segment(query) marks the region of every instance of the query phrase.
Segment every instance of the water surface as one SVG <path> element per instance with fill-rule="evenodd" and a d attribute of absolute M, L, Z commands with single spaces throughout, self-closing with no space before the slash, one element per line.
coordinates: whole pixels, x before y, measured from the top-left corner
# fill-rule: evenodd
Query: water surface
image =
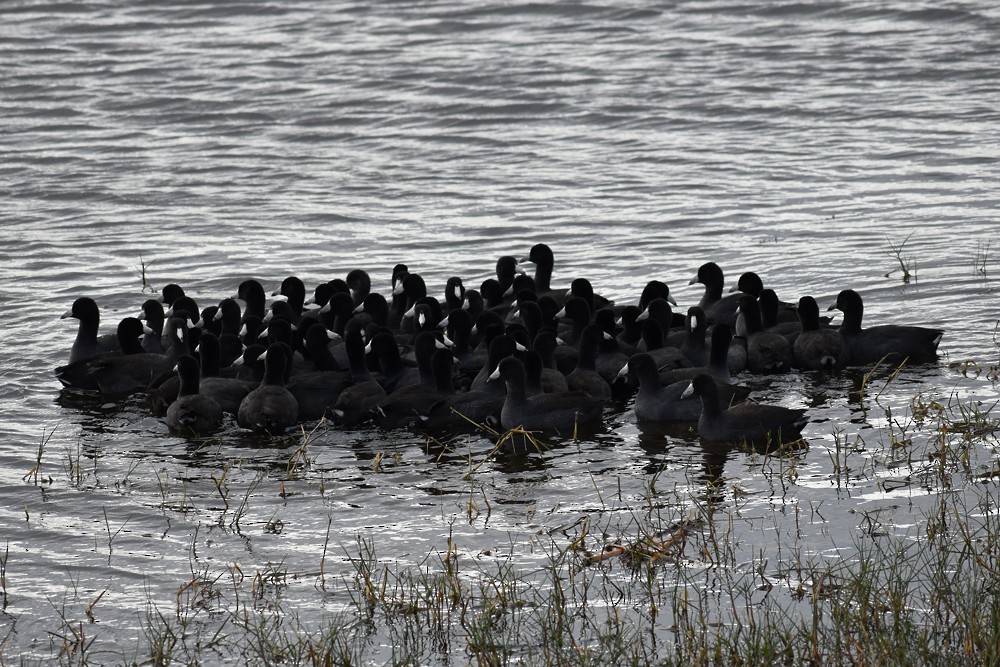
<path fill-rule="evenodd" d="M 581 520 L 593 521 L 590 550 L 635 531 L 635 508 L 653 495 L 665 518 L 683 518 L 712 496 L 718 513 L 733 518 L 746 561 L 790 533 L 816 559 L 848 555 L 876 516 L 884 532 L 916 538 L 939 487 L 922 477 L 929 436 L 914 436 L 912 460 L 898 463 L 887 426 L 912 425 L 911 399 L 995 402 L 997 390 L 985 373 L 1000 361 L 995 335 L 1000 114 L 996 108 L 1000 13 L 988 3 L 821 2 L 535 3 L 323 3 L 276 0 L 268 3 L 17 2 L 0 7 L 0 177 L 3 224 L 0 305 L 4 318 L 0 490 L 8 601 L 0 632 L 0 655 L 43 661 L 59 656 L 59 633 L 82 621 L 102 662 L 125 662 L 142 649 L 142 628 L 150 599 L 170 610 L 193 577 L 287 569 L 285 603 L 316 622 L 349 604 L 315 585 L 322 560 L 327 578 L 349 577 L 357 537 L 370 538 L 385 561 L 415 566 L 453 537 L 463 559 L 507 559 L 527 571 L 546 559 L 548 539 L 563 545 Z M 487 458 L 491 442 L 473 437 L 440 451 L 415 434 L 319 429 L 300 458 L 301 437 L 261 442 L 232 429 L 208 444 L 175 439 L 137 400 L 107 404 L 61 395 L 51 369 L 65 361 L 74 331 L 60 316 L 83 293 L 101 303 L 105 331 L 146 299 L 139 266 L 154 289 L 178 281 L 204 305 L 230 295 L 246 276 L 274 291 L 288 274 L 313 285 L 364 267 L 386 291 L 392 265 L 403 260 L 439 294 L 451 274 L 478 286 L 502 254 L 524 255 L 539 240 L 553 245 L 558 286 L 582 274 L 618 303 L 633 302 L 649 278 L 665 280 L 683 308 L 698 301 L 701 288 L 687 284 L 703 261 L 715 260 L 730 280 L 753 269 L 786 301 L 810 293 L 825 307 L 847 286 L 866 296 L 866 320 L 945 327 L 941 364 L 904 370 L 873 403 L 857 401 L 860 372 L 821 381 L 808 375 L 756 382 L 758 400 L 809 408 L 808 449 L 786 460 L 703 450 L 695 440 L 640 433 L 629 410 L 611 413 L 600 436 L 524 458 Z M 857 456 L 870 462 L 846 477 L 836 475 L 830 451 L 861 438 Z M 974 451 L 973 470 L 995 467 L 994 439 Z M 965 375 L 954 365 L 971 358 L 982 372 Z M 914 275 L 905 283 L 893 246 Z"/>

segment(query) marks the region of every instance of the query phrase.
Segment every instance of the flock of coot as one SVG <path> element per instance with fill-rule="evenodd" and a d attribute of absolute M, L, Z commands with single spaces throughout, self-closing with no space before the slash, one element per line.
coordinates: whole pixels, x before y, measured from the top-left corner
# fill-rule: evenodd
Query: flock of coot
<path fill-rule="evenodd" d="M 264 288 L 257 280 L 242 281 L 235 296 L 203 309 L 175 283 L 163 288 L 161 297 L 145 301 L 140 317 L 122 319 L 115 334 L 99 335 L 99 309 L 94 300 L 81 296 L 63 316 L 80 320 L 68 364 L 55 370 L 66 388 L 117 396 L 146 393 L 152 410 L 177 433 L 204 435 L 220 429 L 230 413 L 243 429 L 276 434 L 302 422 L 325 418 L 346 429 L 371 421 L 384 428 L 418 428 L 433 433 L 451 433 L 483 426 L 568 435 L 601 422 L 605 407 L 634 397 L 634 413 L 639 422 L 693 422 L 703 440 L 762 444 L 799 439 L 806 411 L 752 402 L 747 389 L 733 382 L 733 373 L 784 373 L 792 370 L 835 371 L 847 365 L 868 365 L 886 358 L 923 362 L 935 361 L 942 330 L 897 324 L 862 328 L 863 302 L 858 292 L 843 290 L 832 307 L 844 311 L 841 325 L 833 327 L 810 295 L 790 304 L 780 302 L 755 273 L 745 273 L 726 295 L 722 269 L 711 261 L 701 266 L 692 282 L 705 285 L 702 300 L 681 314 L 665 283 L 652 279 L 633 305 L 616 305 L 596 294 L 588 279 L 577 278 L 568 289 L 551 287 L 555 259 L 549 246 L 537 243 L 526 258 L 500 257 L 494 277 L 469 290 L 457 276 L 448 280 L 442 299 L 430 294 L 421 276 L 401 263 L 394 268 L 389 293 L 374 291 L 369 274 L 359 269 L 315 287 L 310 299 L 300 278 L 285 278 L 269 308 Z M 526 262 L 535 265 L 531 276 L 520 267 Z"/>

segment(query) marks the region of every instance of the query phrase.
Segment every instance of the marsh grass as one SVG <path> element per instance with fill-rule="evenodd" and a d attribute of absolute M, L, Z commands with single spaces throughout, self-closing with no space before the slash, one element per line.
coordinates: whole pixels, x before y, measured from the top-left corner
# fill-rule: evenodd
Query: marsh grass
<path fill-rule="evenodd" d="M 977 241 L 975 255 L 974 254 L 973 266 L 975 273 L 985 278 L 987 274 L 987 264 L 988 264 L 991 242 L 988 238 L 986 241 Z"/>
<path fill-rule="evenodd" d="M 1000 657 L 996 628 L 1000 613 L 993 590 L 1000 566 L 996 498 L 981 498 L 989 507 L 966 508 L 951 494 L 942 494 L 920 537 L 900 537 L 869 529 L 862 532 L 839 559 L 806 558 L 792 545 L 777 562 L 762 555 L 745 564 L 737 562 L 730 532 L 704 514 L 660 528 L 658 513 L 636 512 L 636 538 L 615 552 L 588 553 L 588 524 L 582 521 L 568 543 L 553 541 L 544 546 L 547 556 L 541 567 L 525 570 L 516 566 L 516 543 L 507 554 L 484 559 L 465 552 L 451 538 L 413 567 L 380 558 L 373 538 L 361 537 L 341 550 L 351 569 L 327 589 L 345 600 L 344 608 L 317 624 L 283 608 L 282 592 L 289 575 L 279 564 L 251 576 L 249 595 L 225 593 L 219 578 L 199 573 L 178 596 L 177 612 L 171 617 L 152 607 L 143 625 L 152 663 L 214 659 L 255 664 L 423 664 L 530 665 L 901 664 L 991 664 Z M 83 652 L 86 638 L 75 625 L 65 636 L 64 651 Z M 234 592 L 247 587 L 243 575 L 232 577 Z"/>
<path fill-rule="evenodd" d="M 148 278 L 148 271 L 153 262 L 146 262 L 140 253 L 139 258 L 139 265 L 133 265 L 133 269 L 138 273 L 142 283 L 141 291 L 146 292 L 155 293 L 156 289 L 153 287 Z"/>
<path fill-rule="evenodd" d="M 828 440 L 810 443 L 810 451 L 827 446 L 827 454 L 806 459 L 807 449 L 776 448 L 740 453 L 752 474 L 737 481 L 721 478 L 681 487 L 657 469 L 638 485 L 591 472 L 589 493 L 572 513 L 533 507 L 517 530 L 492 515 L 504 505 L 495 467 L 510 455 L 545 458 L 570 443 L 550 443 L 523 429 L 508 430 L 448 466 L 437 459 L 437 468 L 455 476 L 459 511 L 442 517 L 442 532 L 430 547 L 401 554 L 384 531 L 360 530 L 351 536 L 333 531 L 337 502 L 329 497 L 321 462 L 331 431 L 317 427 L 264 459 L 220 455 L 201 479 L 184 479 L 162 464 L 148 472 L 149 498 L 166 517 L 198 517 L 187 543 L 187 571 L 166 596 L 149 582 L 132 642 L 99 643 L 115 590 L 88 589 L 73 578 L 65 600 L 50 603 L 56 622 L 45 631 L 49 653 L 36 647 L 34 654 L 63 664 L 448 665 L 766 665 L 1000 664 L 1000 607 L 995 590 L 1000 577 L 1000 502 L 996 402 L 917 393 L 906 405 L 894 405 L 887 394 L 903 368 L 883 365 L 862 377 L 857 406 L 873 427 L 855 432 L 835 425 Z M 287 560 L 279 548 L 246 562 L 206 554 L 214 541 L 284 540 L 293 530 L 297 509 L 281 514 L 277 509 L 313 492 L 330 513 L 319 517 L 312 560 Z M 850 504 L 855 529 L 820 544 L 815 537 L 828 529 L 822 504 L 797 491 L 809 476 L 841 495 L 887 493 L 888 502 Z M 380 479 L 422 473 L 399 448 L 375 442 L 357 456 Z M 4 614 L 18 606 L 18 585 L 9 575 L 19 563 L 9 545 L 0 560 Z M 103 515 L 107 560 L 121 558 L 118 539 L 133 528 L 131 517 L 112 521 Z M 96 475 L 77 452 L 68 468 L 69 487 L 80 493 L 82 476 Z M 19 663 L 13 625 L 0 639 L 0 664 Z M 489 548 L 469 545 L 471 535 L 497 531 L 506 534 Z M 455 454 L 465 440 L 433 444 Z M 104 487 L 128 494 L 133 486 L 108 482 Z M 149 466 L 124 470 L 126 480 Z"/>
<path fill-rule="evenodd" d="M 911 256 L 905 258 L 903 254 L 906 245 L 915 232 L 911 232 L 898 246 L 888 236 L 886 239 L 890 249 L 888 253 L 899 265 L 903 283 L 909 283 L 912 276 L 915 280 L 917 271 L 915 259 Z M 895 272 L 895 269 L 884 274 L 887 278 Z"/>

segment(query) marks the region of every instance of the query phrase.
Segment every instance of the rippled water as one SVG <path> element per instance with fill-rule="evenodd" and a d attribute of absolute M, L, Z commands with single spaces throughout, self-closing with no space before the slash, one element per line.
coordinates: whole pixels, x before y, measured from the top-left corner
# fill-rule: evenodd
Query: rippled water
<path fill-rule="evenodd" d="M 629 410 L 610 416 L 606 433 L 526 460 L 490 459 L 469 482 L 462 475 L 487 457 L 489 441 L 472 439 L 440 455 L 414 434 L 322 431 L 308 447 L 308 466 L 290 459 L 298 440 L 262 443 L 233 432 L 205 447 L 174 439 L 137 401 L 105 406 L 62 396 L 51 369 L 65 360 L 75 331 L 58 317 L 83 293 L 101 303 L 105 331 L 144 301 L 139 264 L 154 288 L 178 281 L 203 304 L 228 296 L 245 276 L 259 278 L 270 291 L 292 273 L 310 286 L 364 267 L 384 291 L 393 265 L 403 260 L 438 292 L 451 274 L 477 286 L 501 254 L 523 255 L 538 240 L 555 248 L 557 286 L 581 274 L 618 302 L 634 301 L 648 278 L 665 279 L 683 307 L 701 296 L 688 282 L 703 261 L 716 260 L 731 279 L 753 268 L 786 300 L 812 293 L 825 307 L 841 288 L 854 287 L 866 297 L 866 321 L 928 324 L 947 328 L 941 365 L 905 370 L 880 398 L 904 416 L 913 395 L 993 401 L 997 393 L 984 371 L 996 363 L 998 208 L 1000 12 L 989 3 L 834 2 L 520 3 L 332 3 L 272 2 L 8 2 L 0 6 L 0 210 L 2 214 L 0 494 L 8 605 L 1 619 L 0 655 L 47 659 L 59 653 L 53 634 L 94 600 L 96 651 L 135 643 L 148 598 L 170 604 L 193 571 L 238 562 L 246 573 L 280 562 L 299 578 L 289 586 L 288 603 L 318 616 L 345 603 L 316 594 L 312 583 L 325 547 L 372 536 L 383 558 L 415 564 L 453 535 L 469 559 L 496 552 L 527 568 L 545 553 L 536 540 L 590 516 L 613 538 L 629 530 L 629 507 L 655 481 L 666 509 L 682 517 L 711 481 L 720 485 L 721 511 L 739 514 L 749 551 L 783 533 L 789 508 L 824 506 L 823 525 L 801 537 L 806 550 L 823 555 L 850 543 L 859 526 L 857 512 L 878 512 L 891 532 L 911 533 L 934 489 L 920 486 L 918 470 L 897 471 L 898 484 L 864 473 L 845 486 L 832 480 L 830 453 L 836 431 L 879 448 L 886 422 L 848 398 L 858 375 L 826 380 L 798 376 L 758 384 L 760 399 L 809 408 L 808 451 L 796 456 L 797 479 L 778 493 L 769 463 L 741 453 L 705 454 L 695 441 L 639 434 Z M 985 374 L 973 379 L 948 366 L 977 359 Z M 901 255 L 915 276 L 904 284 L 891 247 L 904 244 Z M 990 467 L 996 454 L 986 446 L 977 464 Z M 325 567 L 344 570 L 344 548 Z M 489 513 L 469 515 L 470 497 Z M 249 512 L 235 522 L 241 498 Z"/>

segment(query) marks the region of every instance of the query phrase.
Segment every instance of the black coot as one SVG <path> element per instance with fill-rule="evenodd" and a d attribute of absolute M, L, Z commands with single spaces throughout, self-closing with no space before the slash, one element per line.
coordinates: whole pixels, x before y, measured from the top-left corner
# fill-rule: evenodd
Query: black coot
<path fill-rule="evenodd" d="M 243 428 L 270 434 L 281 434 L 299 421 L 299 411 L 297 401 L 285 386 L 286 370 L 290 362 L 287 348 L 281 343 L 274 343 L 269 346 L 262 357 L 265 364 L 265 374 L 260 386 L 249 393 L 240 404 L 237 416 L 239 425 Z"/>
<path fill-rule="evenodd" d="M 698 433 L 705 441 L 740 443 L 765 446 L 778 445 L 784 442 L 793 442 L 801 438 L 801 431 L 806 423 L 805 410 L 753 403 L 741 403 L 728 408 L 723 408 L 719 398 L 717 383 L 710 375 L 699 375 L 691 383 L 683 395 L 698 395 L 702 402 L 702 413 L 698 421 Z"/>

